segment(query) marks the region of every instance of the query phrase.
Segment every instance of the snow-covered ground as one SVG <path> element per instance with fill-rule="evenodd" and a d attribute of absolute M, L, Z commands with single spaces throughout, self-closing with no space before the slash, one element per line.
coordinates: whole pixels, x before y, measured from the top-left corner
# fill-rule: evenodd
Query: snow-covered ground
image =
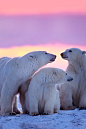
<path fill-rule="evenodd" d="M 8 116 L 2 117 L 4 116 L 0 116 L 0 129 L 86 129 L 86 110 L 80 110 L 76 109 L 74 110 L 69 110 L 63 111 L 65 110 L 60 110 L 60 112 L 52 115 L 44 115 L 32 116 L 21 114 L 14 116 Z M 18 101 L 18 106 L 21 111 L 21 108 L 19 104 L 19 103 Z"/>

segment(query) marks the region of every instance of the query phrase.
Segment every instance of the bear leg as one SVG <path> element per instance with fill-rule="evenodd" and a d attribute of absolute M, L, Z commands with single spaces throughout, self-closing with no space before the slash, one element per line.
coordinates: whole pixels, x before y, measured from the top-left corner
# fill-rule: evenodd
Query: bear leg
<path fill-rule="evenodd" d="M 85 93 L 82 94 L 80 100 L 79 106 L 80 110 L 84 110 L 82 109 L 86 110 L 86 95 L 86 91 L 84 91 Z"/>
<path fill-rule="evenodd" d="M 60 103 L 59 92 L 57 91 L 55 102 L 54 109 L 54 113 L 58 113 L 60 109 Z"/>
<path fill-rule="evenodd" d="M 12 111 L 12 103 L 11 102 L 7 103 L 9 102 L 6 103 L 3 101 L 5 103 L 1 104 L 1 115 L 5 116 L 12 115 L 12 112 L 14 114 Z M 7 99 L 6 98 L 6 100 L 7 100 Z"/>
<path fill-rule="evenodd" d="M 69 85 L 63 85 L 65 86 L 61 86 L 60 93 L 60 109 L 63 110 L 73 110 L 73 106 L 72 101 L 73 103 L 72 96 L 72 90 Z"/>
<path fill-rule="evenodd" d="M 49 115 L 53 114 L 54 108 L 54 104 L 51 100 L 47 100 L 47 102 L 45 104 L 44 110 L 44 114 Z"/>
<path fill-rule="evenodd" d="M 35 116 L 39 114 L 38 109 L 38 100 L 36 99 L 32 101 L 31 100 L 30 98 L 29 108 L 29 112 L 31 116 Z"/>
<path fill-rule="evenodd" d="M 12 108 L 13 96 L 14 96 L 10 90 L 9 91 L 7 86 L 4 87 L 4 85 L 1 92 L 1 115 L 5 116 L 6 115 L 12 115 L 12 112 L 14 115 Z M 8 96 L 5 96 L 6 95 Z"/>

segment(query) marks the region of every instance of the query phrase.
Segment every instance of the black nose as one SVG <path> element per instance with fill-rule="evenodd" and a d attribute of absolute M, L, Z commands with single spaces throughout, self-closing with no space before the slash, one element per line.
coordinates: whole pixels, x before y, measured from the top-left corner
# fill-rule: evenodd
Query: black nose
<path fill-rule="evenodd" d="M 51 61 L 55 61 L 56 57 L 56 55 L 53 55 L 53 58 L 49 60 Z"/>
<path fill-rule="evenodd" d="M 57 56 L 55 54 L 55 60 Z"/>
<path fill-rule="evenodd" d="M 62 56 L 60 57 L 63 57 L 63 53 L 59 54 Z"/>
<path fill-rule="evenodd" d="M 68 79 L 66 80 L 69 81 L 69 82 L 73 80 L 73 78 Z"/>
<path fill-rule="evenodd" d="M 72 77 L 71 82 L 73 79 Z"/>

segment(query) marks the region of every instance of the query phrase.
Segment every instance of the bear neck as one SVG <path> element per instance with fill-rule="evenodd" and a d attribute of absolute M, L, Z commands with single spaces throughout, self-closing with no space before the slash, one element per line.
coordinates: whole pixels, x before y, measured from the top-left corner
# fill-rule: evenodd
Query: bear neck
<path fill-rule="evenodd" d="M 18 78 L 22 79 L 21 83 L 28 80 L 38 69 L 39 67 L 38 63 L 34 64 L 36 63 L 34 62 L 29 59 L 28 59 L 27 55 L 26 55 L 22 57 L 18 60 L 19 66 L 18 71 L 17 69 Z"/>
<path fill-rule="evenodd" d="M 76 70 L 76 73 L 79 73 L 79 70 L 81 73 L 81 71 L 85 72 L 86 70 L 86 60 L 83 56 L 83 58 L 78 59 L 75 61 L 69 61 L 69 63 L 68 67 L 72 66 L 75 72 Z"/>

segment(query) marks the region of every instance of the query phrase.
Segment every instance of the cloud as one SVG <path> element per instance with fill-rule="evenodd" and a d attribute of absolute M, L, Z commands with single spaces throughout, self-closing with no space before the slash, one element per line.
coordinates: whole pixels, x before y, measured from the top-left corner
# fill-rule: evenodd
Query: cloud
<path fill-rule="evenodd" d="M 37 15 L 19 16 L 0 16 L 0 47 L 3 48 L 17 46 L 33 45 L 37 45 L 50 43 L 54 44 L 58 42 L 58 43 L 69 44 L 86 45 L 86 15 L 69 15 L 57 14 L 54 14 L 50 15 Z"/>

